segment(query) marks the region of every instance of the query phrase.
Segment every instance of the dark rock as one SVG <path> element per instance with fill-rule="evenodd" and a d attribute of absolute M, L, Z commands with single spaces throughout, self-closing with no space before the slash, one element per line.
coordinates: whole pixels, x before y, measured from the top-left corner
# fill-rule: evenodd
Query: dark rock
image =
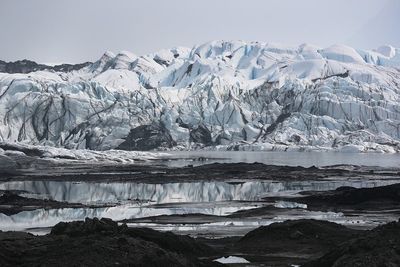
<path fill-rule="evenodd" d="M 187 255 L 206 256 L 214 253 L 214 250 L 207 246 L 199 242 L 197 242 L 192 238 L 188 236 L 176 235 L 170 232 L 160 232 L 152 229 L 146 228 L 130 228 L 127 233 L 131 236 L 140 238 L 147 241 L 153 242 L 163 248 L 168 250 L 171 249 L 179 253 Z"/>
<path fill-rule="evenodd" d="M 310 192 L 306 192 L 307 196 L 298 198 L 293 200 L 307 204 L 309 209 L 318 210 L 336 210 L 353 208 L 354 209 L 384 209 L 385 207 L 390 208 L 400 205 L 400 183 L 391 185 L 369 188 L 364 188 L 342 187 L 332 191 Z"/>
<path fill-rule="evenodd" d="M 287 252 L 299 254 L 305 254 L 315 258 L 322 255 L 330 249 L 349 239 L 357 235 L 359 231 L 350 229 L 338 224 L 330 222 L 307 219 L 302 220 L 288 221 L 280 223 L 274 223 L 268 226 L 262 226 L 250 232 L 240 239 L 237 245 L 240 251 L 263 254 L 264 253 L 282 253 Z"/>
<path fill-rule="evenodd" d="M 185 72 L 186 75 L 190 75 L 193 67 L 193 64 L 190 64 Z"/>
<path fill-rule="evenodd" d="M 50 68 L 53 70 L 57 72 L 68 72 L 81 69 L 88 66 L 92 64 L 92 62 L 83 62 L 85 63 L 73 64 L 66 64 L 56 65 Z"/>
<path fill-rule="evenodd" d="M 334 77 L 346 78 L 349 77 L 350 72 L 348 70 L 345 72 L 340 74 L 336 74 L 330 75 L 320 78 L 312 79 L 313 82 L 317 82 L 319 80 L 324 80 Z"/>
<path fill-rule="evenodd" d="M 62 223 L 55 226 L 50 234 L 43 236 L 34 236 L 29 234 L 17 232 L 0 232 L 0 266 L 163 266 L 219 266 L 210 260 L 198 260 L 198 248 L 204 252 L 203 248 L 207 249 L 206 245 L 199 245 L 197 241 L 189 237 L 183 238 L 170 233 L 160 233 L 152 230 L 134 229 L 129 229 L 124 225 L 118 226 L 116 222 L 106 219 L 86 219 L 85 222 Z"/>
<path fill-rule="evenodd" d="M 374 229 L 357 238 L 348 241 L 335 248 L 320 258 L 301 266 L 310 267 L 322 267 L 339 266 L 343 267 L 364 266 L 374 267 L 387 266 L 400 266 L 400 222 L 393 222 Z"/>
<path fill-rule="evenodd" d="M 186 129 L 190 129 L 191 127 L 190 125 L 184 122 L 181 118 L 177 118 L 176 121 L 177 124 L 178 122 L 179 127 L 186 128 Z"/>
<path fill-rule="evenodd" d="M 125 223 L 119 226 L 117 222 L 107 218 L 100 219 L 96 218 L 90 219 L 86 217 L 85 221 L 78 221 L 66 223 L 65 222 L 61 222 L 54 226 L 50 234 L 53 235 L 82 236 L 97 234 L 99 233 L 104 234 L 114 234 L 112 235 L 122 234 L 133 237 L 138 238 L 155 243 L 161 247 L 168 250 L 172 250 L 180 253 L 200 256 L 209 254 L 214 252 L 211 248 L 201 243 L 197 242 L 192 238 L 188 236 L 182 236 L 176 235 L 170 232 L 159 232 L 155 230 L 147 228 L 128 228 Z"/>
<path fill-rule="evenodd" d="M 53 208 L 73 208 L 84 207 L 84 204 L 74 203 L 60 202 L 52 200 L 46 199 L 38 199 L 25 197 L 18 195 L 18 193 L 11 191 L 4 191 L 0 197 L 0 212 L 7 215 L 11 215 L 16 214 L 22 211 L 31 210 L 42 208 L 48 209 Z"/>
<path fill-rule="evenodd" d="M 291 142 L 298 144 L 301 140 L 301 137 L 299 135 L 295 134 L 293 134 L 288 141 Z"/>
<path fill-rule="evenodd" d="M 5 203 L 10 203 L 15 204 L 22 201 L 26 199 L 26 198 L 20 196 L 11 191 L 5 191 L 0 197 L 0 204 Z"/>
<path fill-rule="evenodd" d="M 180 127 L 184 128 L 189 129 L 189 141 L 191 142 L 203 144 L 207 146 L 212 145 L 213 143 L 211 134 L 210 130 L 204 125 L 202 124 L 196 125 L 198 126 L 193 126 L 184 122 L 181 118 L 177 118 L 176 121 Z"/>
<path fill-rule="evenodd" d="M 355 187 L 347 186 L 342 186 L 337 188 L 334 190 L 339 192 L 340 191 L 347 191 L 356 189 Z"/>
<path fill-rule="evenodd" d="M 167 61 L 163 60 L 159 58 L 154 58 L 152 59 L 160 65 L 164 65 L 163 66 L 167 67 L 171 64 Z"/>
<path fill-rule="evenodd" d="M 39 64 L 33 61 L 27 60 L 21 60 L 13 62 L 6 62 L 0 60 L 0 72 L 7 73 L 27 73 L 44 70 L 51 70 L 59 72 L 69 72 L 74 70 L 78 70 L 92 64 L 91 62 L 87 62 L 78 64 L 63 64 L 54 66 L 50 66 L 42 64 Z"/>
<path fill-rule="evenodd" d="M 161 124 L 151 124 L 149 125 L 142 125 L 135 128 L 131 130 L 129 134 L 123 143 L 121 143 L 117 149 L 126 150 L 141 150 L 143 151 L 166 147 L 171 148 L 177 144 L 172 138 L 168 129 L 167 129 Z"/>
<path fill-rule="evenodd" d="M 211 133 L 209 129 L 205 126 L 201 124 L 195 128 L 190 130 L 190 142 L 201 143 L 207 146 L 211 145 L 213 144 L 212 139 Z"/>
<path fill-rule="evenodd" d="M 38 64 L 35 62 L 28 60 L 20 60 L 18 61 L 12 62 L 8 62 L 0 61 L 0 72 L 11 73 L 28 73 L 36 71 L 43 70 L 48 68 L 50 67 L 42 64 Z"/>
<path fill-rule="evenodd" d="M 104 218 L 100 219 L 94 218 L 92 219 L 86 218 L 85 221 L 76 221 L 68 223 L 62 222 L 59 223 L 53 227 L 50 234 L 53 235 L 81 236 L 100 233 L 115 234 L 119 232 L 126 230 L 126 225 L 118 226 L 118 223 L 111 220 L 112 219 Z"/>
<path fill-rule="evenodd" d="M 291 113 L 289 111 L 288 113 L 282 112 L 277 118 L 275 122 L 274 122 L 269 126 L 267 128 L 265 132 L 264 137 L 270 134 L 275 131 L 275 130 L 278 126 L 278 125 L 282 123 L 291 116 Z"/>

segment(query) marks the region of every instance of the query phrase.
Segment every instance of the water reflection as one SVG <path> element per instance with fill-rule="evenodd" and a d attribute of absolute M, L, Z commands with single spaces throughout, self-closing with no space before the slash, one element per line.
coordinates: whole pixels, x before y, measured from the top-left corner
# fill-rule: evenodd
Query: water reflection
<path fill-rule="evenodd" d="M 125 182 L 117 183 L 68 182 L 50 181 L 20 181 L 0 183 L 0 190 L 24 190 L 30 196 L 77 203 L 92 204 L 115 203 L 114 207 L 90 208 L 70 208 L 46 210 L 42 209 L 22 212 L 9 216 L 0 213 L 0 230 L 22 230 L 52 226 L 61 221 L 67 221 L 82 220 L 87 217 L 105 217 L 117 220 L 140 218 L 163 215 L 186 214 L 202 214 L 220 216 L 226 216 L 238 211 L 255 208 L 265 204 L 257 201 L 266 196 L 289 196 L 305 190 L 331 190 L 341 186 L 366 187 L 373 187 L 392 184 L 398 182 L 394 180 L 354 180 L 306 181 L 247 181 L 238 183 L 218 182 L 173 183 L 153 184 Z M 288 202 L 276 202 L 274 207 L 294 209 L 293 211 L 267 219 L 256 219 L 238 218 L 231 221 L 218 222 L 193 226 L 184 226 L 174 225 L 174 231 L 205 232 L 213 229 L 214 233 L 223 232 L 227 235 L 239 235 L 258 226 L 288 219 L 309 218 L 325 219 L 343 223 L 349 219 L 338 213 L 310 212 L 304 210 L 306 206 L 298 203 Z M 169 230 L 168 226 L 157 225 L 156 229 Z"/>
<path fill-rule="evenodd" d="M 194 236 L 199 236 L 207 238 L 219 238 L 229 236 L 242 236 L 251 230 L 263 226 L 278 222 L 282 222 L 286 220 L 311 219 L 325 220 L 345 225 L 349 227 L 369 229 L 392 220 L 394 218 L 381 218 L 377 220 L 372 216 L 367 215 L 345 216 L 341 213 L 329 212 L 324 212 L 301 210 L 293 210 L 284 215 L 280 215 L 269 218 L 250 218 L 232 219 L 223 221 L 200 224 L 168 224 L 146 223 L 128 223 L 128 226 L 133 227 L 150 227 L 156 230 L 163 231 L 170 231 L 181 234 L 186 234 Z"/>
<path fill-rule="evenodd" d="M 50 227 L 61 221 L 68 222 L 78 220 L 82 220 L 87 217 L 92 218 L 96 217 L 100 218 L 104 217 L 119 221 L 119 220 L 164 215 L 187 214 L 192 214 L 199 213 L 209 215 L 221 216 L 228 215 L 236 211 L 256 208 L 261 206 L 260 204 L 248 202 L 243 202 L 214 202 L 199 204 L 197 203 L 173 204 L 166 206 L 159 206 L 149 205 L 143 206 L 135 204 L 127 204 L 104 208 L 73 208 L 53 209 L 47 210 L 43 209 L 39 209 L 32 211 L 24 211 L 14 215 L 8 216 L 0 213 L 0 230 L 22 230 L 31 228 Z"/>
<path fill-rule="evenodd" d="M 153 184 L 125 182 L 121 183 L 64 182 L 52 181 L 21 181 L 0 183 L 0 190 L 23 190 L 28 192 L 28 196 L 32 197 L 49 198 L 53 200 L 87 204 L 118 203 L 131 202 L 135 200 L 143 204 L 152 204 L 184 202 L 190 203 L 228 201 L 238 200 L 251 201 L 259 200 L 261 197 L 279 195 L 288 195 L 307 190 L 333 190 L 340 186 L 365 187 L 373 187 L 387 185 L 396 183 L 396 180 L 331 180 L 329 181 L 295 181 L 291 182 L 269 181 L 248 181 L 239 183 L 219 182 L 196 182 Z"/>
<path fill-rule="evenodd" d="M 252 163 L 256 162 L 274 165 L 297 166 L 309 167 L 312 166 L 325 166 L 341 164 L 361 165 L 365 166 L 398 167 L 400 160 L 400 153 L 396 153 L 392 154 L 388 153 L 384 154 L 374 153 L 352 153 L 330 152 L 319 152 L 315 151 L 305 152 L 282 152 L 276 151 L 272 152 L 262 151 L 177 151 L 169 151 L 170 156 L 164 158 L 178 158 L 181 160 L 173 160 L 166 163 L 173 167 L 181 167 L 189 164 L 196 165 L 200 165 L 217 162 L 234 163 L 241 162 Z M 200 158 L 202 160 L 196 160 Z M 204 160 L 208 158 L 210 160 Z"/>

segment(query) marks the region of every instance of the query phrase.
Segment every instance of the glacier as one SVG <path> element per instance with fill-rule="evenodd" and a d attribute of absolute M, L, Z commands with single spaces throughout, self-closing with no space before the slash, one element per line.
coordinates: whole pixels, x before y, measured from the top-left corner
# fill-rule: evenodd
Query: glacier
<path fill-rule="evenodd" d="M 141 56 L 125 51 L 119 53 L 107 52 L 96 62 L 74 66 L 51 68 L 42 67 L 31 72 L 5 71 L 0 73 L 0 140 L 3 144 L 18 143 L 24 146 L 30 145 L 71 149 L 110 150 L 185 150 L 199 149 L 222 150 L 260 150 L 305 151 L 314 150 L 350 152 L 383 152 L 392 153 L 400 151 L 400 49 L 387 45 L 371 50 L 361 50 L 343 45 L 335 45 L 325 48 L 307 44 L 292 46 L 258 42 L 230 41 L 213 41 L 190 48 L 176 47 Z"/>

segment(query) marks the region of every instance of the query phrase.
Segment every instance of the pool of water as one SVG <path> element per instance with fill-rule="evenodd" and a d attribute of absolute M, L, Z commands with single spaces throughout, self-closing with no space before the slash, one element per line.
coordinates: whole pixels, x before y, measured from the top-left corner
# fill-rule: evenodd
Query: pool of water
<path fill-rule="evenodd" d="M 326 181 L 234 181 L 214 181 L 152 184 L 128 182 L 74 182 L 52 181 L 17 181 L 0 183 L 0 190 L 21 190 L 25 192 L 21 195 L 37 198 L 47 198 L 59 201 L 92 205 L 114 205 L 110 207 L 86 208 L 40 209 L 30 211 L 25 211 L 9 216 L 0 213 L 0 230 L 26 230 L 50 227 L 61 221 L 67 221 L 82 220 L 87 217 L 106 217 L 114 220 L 135 219 L 164 215 L 201 214 L 222 217 L 216 219 L 212 222 L 199 224 L 195 222 L 187 224 L 177 223 L 129 223 L 130 226 L 141 227 L 145 226 L 160 230 L 171 230 L 179 233 L 214 236 L 241 235 L 259 226 L 289 219 L 311 218 L 328 220 L 351 225 L 354 221 L 369 223 L 367 219 L 361 217 L 353 218 L 346 218 L 341 213 L 323 212 L 313 212 L 305 210 L 306 206 L 298 203 L 286 202 L 279 202 L 273 203 L 274 207 L 289 210 L 266 218 L 225 218 L 235 212 L 257 208 L 267 204 L 261 201 L 263 197 L 274 196 L 293 196 L 304 190 L 331 190 L 341 186 L 364 187 L 373 187 L 398 183 L 397 179 L 348 179 L 339 178 Z"/>
<path fill-rule="evenodd" d="M 256 162 L 273 165 L 300 166 L 306 167 L 315 166 L 327 166 L 341 164 L 361 165 L 366 166 L 393 167 L 398 168 L 400 165 L 400 153 L 394 154 L 366 153 L 352 153 L 330 152 L 274 152 L 252 151 L 171 151 L 169 156 L 164 158 L 179 158 L 179 160 L 172 160 L 167 162 L 168 165 L 176 167 L 186 166 L 187 164 L 198 165 L 217 162 L 234 163 L 241 162 L 252 163 Z"/>
<path fill-rule="evenodd" d="M 332 190 L 342 186 L 350 186 L 358 188 L 373 187 L 387 185 L 397 183 L 399 180 L 393 178 L 374 180 L 376 179 L 347 179 L 339 178 L 335 180 L 315 181 L 237 181 L 233 182 L 225 181 L 186 182 L 153 184 L 152 183 L 116 182 L 81 182 L 59 181 L 22 181 L 6 182 L 0 183 L 0 190 L 11 190 L 26 191 L 22 195 L 35 198 L 47 198 L 58 201 L 74 203 L 93 204 L 124 204 L 133 202 L 142 205 L 148 205 L 179 202 L 188 203 L 201 203 L 225 201 L 256 201 L 263 197 L 294 194 L 300 191 L 318 190 L 316 191 Z"/>

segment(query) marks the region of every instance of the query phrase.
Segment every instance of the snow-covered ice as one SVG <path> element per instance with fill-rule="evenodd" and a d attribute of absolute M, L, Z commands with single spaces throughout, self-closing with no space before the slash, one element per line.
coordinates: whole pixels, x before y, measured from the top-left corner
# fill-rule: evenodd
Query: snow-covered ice
<path fill-rule="evenodd" d="M 293 47 L 259 42 L 227 41 L 213 41 L 190 49 L 182 47 L 162 50 L 152 54 L 140 56 L 125 51 L 117 54 L 106 52 L 98 61 L 81 69 L 69 72 L 39 71 L 26 74 L 12 74 L 0 73 L 0 141 L 74 149 L 108 150 L 118 148 L 127 138 L 131 131 L 142 125 L 160 125 L 164 134 L 171 137 L 170 147 L 174 146 L 178 149 L 194 149 L 207 146 L 217 149 L 244 150 L 281 150 L 285 151 L 330 150 L 346 152 L 400 152 L 400 49 L 385 45 L 371 51 L 359 50 L 343 45 L 335 45 L 323 48 L 308 44 Z M 54 149 L 47 153 L 60 153 Z M 75 151 L 73 157 L 80 157 Z"/>

